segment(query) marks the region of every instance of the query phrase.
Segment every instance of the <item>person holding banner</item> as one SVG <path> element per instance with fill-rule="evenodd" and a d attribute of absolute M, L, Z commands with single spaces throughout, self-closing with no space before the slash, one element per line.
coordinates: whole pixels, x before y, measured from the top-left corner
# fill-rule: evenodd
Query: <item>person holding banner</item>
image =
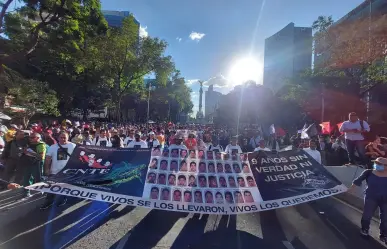
<path fill-rule="evenodd" d="M 99 136 L 97 136 L 93 139 L 92 144 L 92 145 L 96 146 L 107 147 L 112 147 L 111 139 L 107 137 L 107 131 L 101 128 Z"/>
<path fill-rule="evenodd" d="M 175 149 L 180 149 L 187 150 L 187 148 L 183 143 L 183 137 L 182 135 L 181 135 L 174 136 L 174 140 L 173 138 L 174 143 L 169 146 L 169 148 L 170 150 Z"/>
<path fill-rule="evenodd" d="M 369 235 L 370 222 L 378 206 L 380 210 L 380 240 L 387 244 L 387 158 L 380 157 L 373 161 L 374 162 L 373 169 L 368 169 L 363 171 L 361 175 L 353 181 L 352 186 L 348 189 L 352 192 L 355 186 L 361 186 L 363 181 L 366 181 L 367 185 L 365 192 L 363 213 L 361 221 L 361 235 L 368 237 Z"/>
<path fill-rule="evenodd" d="M 231 144 L 227 145 L 227 147 L 225 149 L 225 153 L 230 154 L 228 155 L 237 154 L 241 154 L 242 152 L 242 151 L 241 147 L 237 144 L 238 136 L 234 136 L 233 138 L 232 136 Z"/>
<path fill-rule="evenodd" d="M 69 137 L 68 133 L 62 130 L 59 134 L 59 143 L 50 146 L 47 152 L 44 167 L 44 175 L 47 176 L 54 175 L 60 172 L 66 165 L 68 161 L 76 146 L 76 144 L 68 141 Z M 45 202 L 40 208 L 42 211 L 49 208 L 54 204 L 55 195 L 48 193 Z M 66 196 L 61 195 L 58 203 L 57 204 L 58 207 L 66 204 L 67 200 Z"/>
<path fill-rule="evenodd" d="M 135 135 L 135 140 L 131 141 L 128 145 L 127 147 L 130 148 L 148 148 L 148 144 L 144 141 L 140 139 L 140 135 L 141 134 L 137 133 Z"/>

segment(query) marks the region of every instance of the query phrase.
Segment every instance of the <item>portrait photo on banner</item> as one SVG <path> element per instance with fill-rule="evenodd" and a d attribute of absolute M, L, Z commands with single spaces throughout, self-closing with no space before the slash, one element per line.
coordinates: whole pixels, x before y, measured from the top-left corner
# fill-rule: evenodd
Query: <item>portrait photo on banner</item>
<path fill-rule="evenodd" d="M 240 156 L 228 157 L 221 153 L 218 156 L 213 152 L 198 150 L 173 149 L 169 151 L 164 149 L 161 153 L 153 153 L 149 163 L 143 194 L 143 198 L 147 198 L 155 200 L 171 201 L 181 203 L 232 204 L 260 202 L 262 199 L 250 167 L 246 156 L 242 155 Z"/>

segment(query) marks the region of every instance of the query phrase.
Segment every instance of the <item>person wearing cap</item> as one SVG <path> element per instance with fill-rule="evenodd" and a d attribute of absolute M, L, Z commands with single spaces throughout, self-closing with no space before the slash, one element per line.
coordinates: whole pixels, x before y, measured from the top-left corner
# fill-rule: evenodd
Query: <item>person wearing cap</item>
<path fill-rule="evenodd" d="M 363 133 L 371 131 L 367 122 L 363 120 L 360 120 L 355 112 L 351 112 L 349 115 L 349 120 L 343 122 L 343 123 L 339 130 L 345 134 L 345 141 L 347 149 L 349 161 L 347 165 L 356 164 L 355 159 L 355 150 L 358 152 L 361 165 L 366 165 L 367 163 L 365 153 L 365 149 L 364 138 Z"/>
<path fill-rule="evenodd" d="M 176 149 L 187 149 L 187 148 L 183 143 L 184 139 L 183 135 L 179 134 L 179 135 L 174 136 L 174 144 L 172 144 L 169 146 L 169 150 Z"/>
<path fill-rule="evenodd" d="M 135 140 L 131 141 L 128 145 L 127 147 L 130 148 L 138 148 L 136 149 L 143 148 L 148 148 L 148 144 L 145 141 L 141 140 L 141 135 L 138 133 L 136 133 L 134 137 L 135 137 Z"/>
<path fill-rule="evenodd" d="M 368 169 L 363 171 L 361 175 L 353 181 L 352 186 L 348 189 L 352 192 L 355 186 L 361 187 L 363 181 L 366 181 L 367 187 L 365 191 L 364 202 L 363 214 L 361 220 L 361 235 L 368 237 L 369 235 L 370 221 L 378 207 L 380 211 L 380 234 L 379 238 L 385 243 L 387 244 L 387 158 L 379 157 L 373 161 L 373 169 Z"/>
<path fill-rule="evenodd" d="M 155 134 L 152 130 L 148 135 L 149 135 L 148 140 L 147 138 L 148 148 L 159 148 L 160 146 L 160 144 L 157 138 L 155 138 Z"/>

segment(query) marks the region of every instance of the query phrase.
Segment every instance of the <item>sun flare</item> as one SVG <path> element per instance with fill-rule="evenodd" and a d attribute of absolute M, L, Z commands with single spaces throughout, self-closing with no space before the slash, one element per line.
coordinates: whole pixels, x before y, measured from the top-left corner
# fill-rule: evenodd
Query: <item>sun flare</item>
<path fill-rule="evenodd" d="M 252 80 L 258 83 L 260 83 L 262 80 L 263 69 L 263 65 L 260 61 L 256 59 L 251 57 L 247 57 L 239 60 L 233 65 L 229 73 L 229 77 L 228 77 L 231 85 L 238 85 L 250 80 Z"/>

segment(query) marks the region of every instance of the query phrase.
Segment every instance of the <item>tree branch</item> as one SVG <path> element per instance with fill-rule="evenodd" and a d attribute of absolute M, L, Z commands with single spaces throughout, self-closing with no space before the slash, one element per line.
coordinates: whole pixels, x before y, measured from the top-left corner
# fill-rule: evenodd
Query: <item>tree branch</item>
<path fill-rule="evenodd" d="M 4 4 L 0 13 L 0 33 L 4 32 L 3 31 L 3 23 L 6 12 L 9 6 L 13 1 L 14 0 L 7 0 Z"/>

